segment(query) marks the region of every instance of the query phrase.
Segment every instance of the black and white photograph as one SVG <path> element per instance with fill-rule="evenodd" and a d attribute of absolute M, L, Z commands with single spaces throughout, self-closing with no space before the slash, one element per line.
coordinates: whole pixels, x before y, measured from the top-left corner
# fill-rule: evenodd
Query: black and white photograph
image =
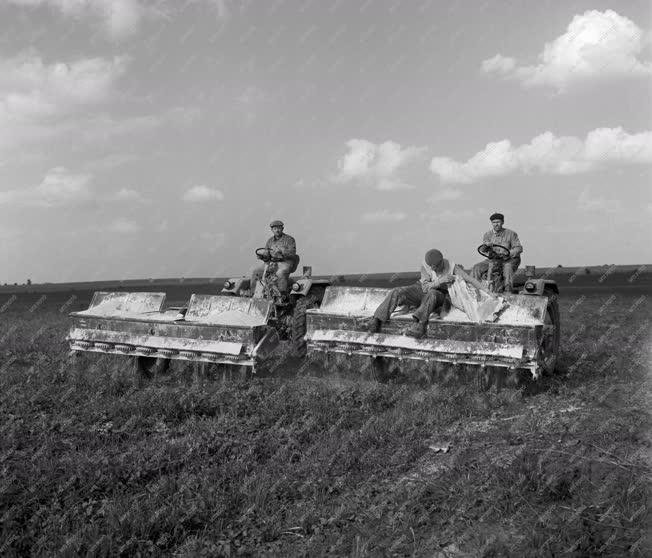
<path fill-rule="evenodd" d="M 652 556 L 652 2 L 642 0 L 0 0 L 0 557 L 298 557 L 557 558 Z"/>

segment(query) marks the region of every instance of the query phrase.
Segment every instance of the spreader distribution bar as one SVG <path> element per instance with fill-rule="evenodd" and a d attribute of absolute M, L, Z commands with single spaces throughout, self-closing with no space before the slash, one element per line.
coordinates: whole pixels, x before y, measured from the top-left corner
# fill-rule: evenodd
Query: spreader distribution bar
<path fill-rule="evenodd" d="M 497 366 L 529 369 L 536 378 L 539 374 L 539 350 L 543 334 L 546 298 L 523 295 L 505 295 L 507 306 L 493 323 L 478 323 L 471 321 L 463 311 L 453 308 L 440 318 L 434 317 L 430 320 L 426 334 L 421 340 L 407 336 L 404 332 L 413 322 L 409 314 L 396 315 L 383 326 L 382 333 L 368 333 L 366 329 L 369 318 L 388 293 L 389 289 L 353 287 L 328 287 L 322 308 L 308 311 L 306 340 L 310 352 L 329 352 L 390 358 Z"/>

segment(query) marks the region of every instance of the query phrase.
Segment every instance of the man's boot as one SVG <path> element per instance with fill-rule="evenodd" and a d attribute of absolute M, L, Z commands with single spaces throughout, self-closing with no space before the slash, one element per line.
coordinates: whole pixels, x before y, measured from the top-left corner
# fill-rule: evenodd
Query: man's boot
<path fill-rule="evenodd" d="M 408 328 L 405 332 L 406 335 L 419 339 L 425 336 L 427 331 L 427 322 L 420 321 L 414 324 Z"/>
<path fill-rule="evenodd" d="M 379 333 L 381 330 L 382 325 L 382 321 L 376 317 L 372 317 L 368 322 L 367 325 L 367 329 L 368 333 Z"/>

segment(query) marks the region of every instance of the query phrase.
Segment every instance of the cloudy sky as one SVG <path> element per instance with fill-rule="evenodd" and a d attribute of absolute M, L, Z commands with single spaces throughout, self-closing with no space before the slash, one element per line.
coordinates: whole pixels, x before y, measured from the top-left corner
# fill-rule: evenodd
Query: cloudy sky
<path fill-rule="evenodd" d="M 436 246 L 462 264 L 471 265 L 491 212 L 499 209 L 524 243 L 524 262 L 539 265 L 652 263 L 652 32 L 650 2 L 510 1 L 475 2 L 350 0 L 0 0 L 0 282 L 96 280 L 111 278 L 217 276 L 243 273 L 254 263 L 253 250 L 266 241 L 270 219 L 282 219 L 297 242 L 303 261 L 320 274 L 416 270 L 425 250 Z"/>

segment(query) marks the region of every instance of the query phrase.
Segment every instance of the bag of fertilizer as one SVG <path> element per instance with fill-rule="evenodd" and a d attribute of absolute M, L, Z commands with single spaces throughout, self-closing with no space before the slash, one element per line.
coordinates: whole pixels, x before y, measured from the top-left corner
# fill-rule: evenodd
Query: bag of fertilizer
<path fill-rule="evenodd" d="M 494 322 L 500 313 L 508 304 L 503 297 L 498 296 L 494 296 L 475 287 L 466 281 L 463 277 L 455 276 L 455 281 L 449 286 L 448 291 L 452 305 L 465 313 L 469 319 L 477 323 L 488 322 Z"/>

